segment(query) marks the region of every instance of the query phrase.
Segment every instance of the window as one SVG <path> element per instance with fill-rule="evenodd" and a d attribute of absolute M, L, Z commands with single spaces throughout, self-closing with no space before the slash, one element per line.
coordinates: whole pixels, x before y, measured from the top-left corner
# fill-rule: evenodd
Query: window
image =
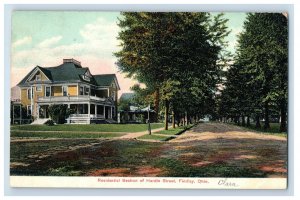
<path fill-rule="evenodd" d="M 81 76 L 83 77 L 83 79 L 89 82 L 90 82 L 90 77 L 89 77 L 85 75 Z"/>
<path fill-rule="evenodd" d="M 62 90 L 63 96 L 67 96 L 68 94 L 67 90 L 67 86 L 62 86 Z"/>
<path fill-rule="evenodd" d="M 85 95 L 89 95 L 90 91 L 90 88 L 89 87 L 85 87 Z"/>
<path fill-rule="evenodd" d="M 27 98 L 30 99 L 31 99 L 32 95 L 33 95 L 32 92 L 31 88 L 30 88 L 28 89 L 27 90 Z"/>
<path fill-rule="evenodd" d="M 42 91 L 42 87 L 43 86 L 40 85 L 36 86 L 36 91 L 38 91 L 38 92 Z"/>
<path fill-rule="evenodd" d="M 27 105 L 27 114 L 28 116 L 31 115 L 31 105 Z"/>
<path fill-rule="evenodd" d="M 79 95 L 84 95 L 84 87 L 81 86 L 79 91 Z"/>
<path fill-rule="evenodd" d="M 51 96 L 50 93 L 51 95 L 51 90 L 50 86 L 46 86 L 45 89 L 45 96 L 47 97 Z"/>
<path fill-rule="evenodd" d="M 115 102 L 116 98 L 116 95 L 114 90 L 112 93 L 112 98 Z"/>
<path fill-rule="evenodd" d="M 36 75 L 35 79 L 36 77 L 36 81 L 41 81 L 41 75 Z"/>

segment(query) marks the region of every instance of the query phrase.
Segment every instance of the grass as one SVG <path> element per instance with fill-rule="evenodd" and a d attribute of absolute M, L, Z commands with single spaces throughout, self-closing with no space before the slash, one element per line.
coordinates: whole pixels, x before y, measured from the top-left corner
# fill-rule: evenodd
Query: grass
<path fill-rule="evenodd" d="M 18 143 L 12 142 L 10 145 L 10 156 L 11 162 L 23 162 L 29 159 L 29 155 L 36 154 L 40 154 L 44 152 L 57 150 L 58 149 L 67 149 L 68 146 L 74 146 L 84 144 L 87 142 L 91 142 L 95 141 L 96 143 L 96 140 L 88 140 L 90 141 L 84 140 L 75 140 L 69 139 L 67 140 L 56 140 L 46 141 L 40 142 L 42 141 L 30 142 L 16 142 Z"/>
<path fill-rule="evenodd" d="M 183 132 L 187 129 L 192 127 L 193 126 L 191 123 L 191 125 L 179 127 L 173 128 L 171 128 L 167 130 L 163 130 L 156 132 L 155 132 L 150 135 L 144 135 L 138 138 L 141 139 L 147 139 L 163 141 L 167 141 L 176 137 L 173 136 L 181 134 Z"/>
<path fill-rule="evenodd" d="M 153 133 L 155 134 L 170 135 L 175 135 L 179 133 L 185 129 L 176 127 L 175 129 L 173 128 L 167 130 L 163 130 L 158 132 Z"/>
<path fill-rule="evenodd" d="M 15 137 L 36 138 L 99 138 L 118 137 L 124 135 L 126 134 L 118 133 L 90 133 L 72 132 L 45 132 L 41 131 L 31 132 L 21 132 L 11 131 L 11 137 Z"/>
<path fill-rule="evenodd" d="M 62 124 L 60 125 L 51 126 L 43 125 L 15 125 L 11 126 L 11 130 L 16 130 L 35 131 L 66 131 L 87 132 L 136 132 L 145 131 L 149 128 L 147 124 Z M 163 127 L 163 123 L 154 123 L 150 125 L 152 129 L 155 129 Z"/>
<path fill-rule="evenodd" d="M 157 159 L 156 158 L 154 166 L 164 168 L 168 171 L 167 172 L 164 176 L 173 177 L 245 177 L 243 178 L 250 177 L 266 177 L 265 173 L 261 172 L 261 171 L 249 168 L 238 167 L 236 166 L 231 166 L 225 163 L 221 163 L 208 165 L 203 167 L 194 167 L 186 164 L 176 159 L 166 158 L 159 158 L 161 159 Z"/>
<path fill-rule="evenodd" d="M 192 125 L 188 125 L 188 126 L 179 127 L 173 128 L 171 128 L 167 130 L 162 130 L 158 132 L 153 133 L 155 134 L 159 134 L 168 135 L 176 135 L 189 128 L 193 126 Z"/>
<path fill-rule="evenodd" d="M 266 130 L 263 128 L 263 124 L 261 124 L 262 126 L 261 128 L 257 128 L 256 129 L 255 124 L 250 124 L 252 125 L 246 127 L 238 126 L 241 127 L 248 130 L 253 130 L 260 133 L 266 134 L 279 136 L 283 137 L 287 137 L 287 133 L 285 132 L 279 132 L 280 127 L 280 123 L 270 123 L 270 129 L 266 129 Z M 237 124 L 232 124 L 235 125 L 237 126 Z"/>
<path fill-rule="evenodd" d="M 84 139 L 68 139 L 64 140 L 54 140 L 23 142 L 11 142 L 10 157 L 12 163 L 10 173 L 12 175 L 47 176 L 101 176 L 96 171 L 103 170 L 112 170 L 125 169 L 123 176 L 145 176 L 137 173 L 143 167 L 150 168 L 161 169 L 160 177 L 261 177 L 266 177 L 268 172 L 264 172 L 257 167 L 257 163 L 263 162 L 263 160 L 253 160 L 252 165 L 248 159 L 244 159 L 244 164 L 241 165 L 232 159 L 223 158 L 224 152 L 238 151 L 239 147 L 229 147 L 233 150 L 226 150 L 222 147 L 214 145 L 219 143 L 214 140 L 215 144 L 198 141 L 194 143 L 182 144 L 170 144 L 155 142 L 150 142 L 135 140 L 106 140 Z M 258 158 L 270 158 L 269 153 L 274 154 L 278 154 L 274 151 L 277 147 L 272 144 L 265 148 L 263 143 L 255 152 L 260 150 Z M 198 167 L 191 164 L 203 160 L 208 160 L 213 157 L 214 161 L 210 164 Z M 102 176 L 122 176 L 108 173 Z M 191 157 L 184 155 L 187 153 L 194 153 Z M 254 142 L 248 141 L 249 144 L 257 144 Z M 254 151 L 249 148 L 251 151 L 250 156 Z M 273 159 L 267 165 L 271 165 Z M 17 165 L 22 162 L 25 165 Z M 183 146 L 187 148 L 176 148 Z M 278 156 L 277 160 L 282 160 Z"/>
<path fill-rule="evenodd" d="M 29 166 L 19 166 L 11 167 L 11 175 L 49 176 L 85 176 L 89 172 L 101 169 L 128 168 L 134 172 L 136 168 L 142 165 L 150 165 L 153 157 L 152 152 L 157 150 L 159 147 L 159 143 L 149 143 L 141 141 L 124 141 L 120 140 L 108 141 L 99 141 L 91 139 L 86 140 L 45 141 L 23 142 L 15 142 L 11 143 L 11 162 L 23 163 Z M 83 147 L 71 151 L 69 147 L 73 147 L 79 145 Z M 48 154 L 49 156 L 44 158 L 39 157 Z M 91 146 L 85 146 L 90 144 L 94 144 Z M 37 157 L 32 157 L 32 155 L 37 155 Z"/>
<path fill-rule="evenodd" d="M 146 134 L 148 135 L 144 135 L 140 137 L 137 138 L 141 139 L 145 139 L 158 140 L 163 141 L 167 139 L 168 138 L 170 137 L 168 136 L 157 135 L 153 134 L 150 135 Z"/>

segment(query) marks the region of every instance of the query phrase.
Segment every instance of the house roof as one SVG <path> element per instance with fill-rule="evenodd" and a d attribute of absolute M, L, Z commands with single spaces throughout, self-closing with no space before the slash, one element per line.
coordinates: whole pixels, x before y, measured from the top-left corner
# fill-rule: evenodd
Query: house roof
<path fill-rule="evenodd" d="M 121 99 L 124 100 L 129 100 L 133 98 L 134 97 L 134 93 L 123 93 L 120 97 L 120 101 Z"/>
<path fill-rule="evenodd" d="M 58 66 L 52 67 L 43 67 L 37 66 L 32 70 L 22 79 L 18 85 L 19 86 L 27 86 L 31 84 L 27 81 L 32 75 L 35 71 L 35 70 L 39 70 L 50 80 L 47 82 L 56 83 L 77 82 L 83 82 L 90 83 L 97 86 L 109 86 L 111 85 L 113 81 L 115 81 L 118 88 L 119 88 L 119 86 L 115 74 L 96 75 L 92 75 L 92 76 L 89 81 L 83 79 L 83 75 L 89 70 L 87 67 L 82 67 L 75 62 L 64 62 L 64 63 Z M 48 81 L 44 81 L 42 82 L 46 82 Z"/>
<path fill-rule="evenodd" d="M 115 74 L 101 74 L 96 75 L 93 75 L 94 78 L 98 86 L 109 86 L 115 81 L 118 88 L 119 88 L 118 81 L 117 83 L 117 78 Z"/>

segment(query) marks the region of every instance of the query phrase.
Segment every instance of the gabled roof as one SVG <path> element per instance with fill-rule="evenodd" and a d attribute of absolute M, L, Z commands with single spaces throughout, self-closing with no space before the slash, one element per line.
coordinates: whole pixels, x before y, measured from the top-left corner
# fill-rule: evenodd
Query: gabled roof
<path fill-rule="evenodd" d="M 135 94 L 133 93 L 123 93 L 120 97 L 119 99 L 122 100 L 128 100 L 133 99 Z"/>
<path fill-rule="evenodd" d="M 41 82 L 61 83 L 74 82 L 83 82 L 90 83 L 97 86 L 111 86 L 111 85 L 114 81 L 116 85 L 119 90 L 119 85 L 115 74 L 96 75 L 92 75 L 92 77 L 90 77 L 90 81 L 84 79 L 83 75 L 87 74 L 90 75 L 89 70 L 88 68 L 81 67 L 81 65 L 79 65 L 75 62 L 65 62 L 65 60 L 64 59 L 64 63 L 58 66 L 52 67 L 43 67 L 37 66 L 32 70 L 21 80 L 19 84 L 16 85 L 21 86 L 28 86 L 33 82 L 28 82 L 28 78 L 30 78 L 33 74 L 34 76 L 35 71 L 39 70 L 50 80 L 48 81 L 38 81 Z M 35 81 L 35 83 L 39 83 L 37 82 Z M 66 59 L 69 60 L 71 59 Z"/>
<path fill-rule="evenodd" d="M 116 75 L 114 74 L 103 74 L 101 75 L 93 75 L 94 78 L 98 86 L 111 86 L 111 85 L 114 81 L 118 89 L 120 89 L 117 79 Z"/>

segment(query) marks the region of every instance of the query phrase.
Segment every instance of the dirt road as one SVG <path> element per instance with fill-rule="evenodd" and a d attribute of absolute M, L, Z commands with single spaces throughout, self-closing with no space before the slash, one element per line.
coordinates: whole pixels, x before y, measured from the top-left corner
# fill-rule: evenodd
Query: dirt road
<path fill-rule="evenodd" d="M 78 139 L 27 141 L 15 141 L 11 143 L 11 174 L 16 175 L 33 175 L 96 176 L 159 176 L 182 177 L 286 177 L 287 173 L 287 139 L 284 137 L 269 135 L 248 131 L 236 126 L 220 123 L 200 123 L 195 127 L 174 139 L 167 142 L 149 142 L 136 140 L 128 138 L 116 139 L 118 138 L 97 140 L 93 139 Z"/>
<path fill-rule="evenodd" d="M 248 131 L 240 127 L 222 123 L 200 123 L 200 124 L 175 139 L 169 142 L 175 144 L 175 149 L 181 149 L 182 152 L 179 156 L 180 159 L 193 166 L 204 166 L 215 163 L 226 163 L 227 165 L 239 167 L 246 167 L 261 171 L 262 173 L 266 173 L 268 177 L 285 177 L 287 170 L 287 139 L 283 137 Z"/>

